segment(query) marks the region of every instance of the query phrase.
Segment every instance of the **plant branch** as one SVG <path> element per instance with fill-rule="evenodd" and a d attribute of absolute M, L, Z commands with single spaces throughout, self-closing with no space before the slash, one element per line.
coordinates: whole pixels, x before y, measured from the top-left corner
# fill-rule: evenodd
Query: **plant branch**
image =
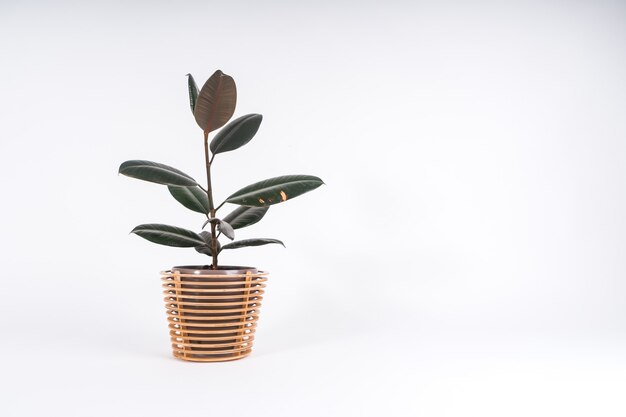
<path fill-rule="evenodd" d="M 215 211 L 219 210 L 226 202 L 225 200 L 224 202 L 223 202 L 215 208 Z"/>

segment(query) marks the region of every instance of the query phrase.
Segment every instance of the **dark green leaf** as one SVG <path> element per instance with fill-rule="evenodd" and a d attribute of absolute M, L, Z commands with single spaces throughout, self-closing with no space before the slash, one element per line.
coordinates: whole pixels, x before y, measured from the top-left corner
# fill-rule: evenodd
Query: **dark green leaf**
<path fill-rule="evenodd" d="M 227 222 L 235 229 L 239 229 L 256 223 L 261 220 L 266 213 L 269 209 L 269 207 L 258 207 L 240 206 L 232 212 L 222 219 Z"/>
<path fill-rule="evenodd" d="M 197 184 L 193 178 L 179 170 L 166 165 L 154 162 L 142 160 L 131 160 L 122 163 L 119 169 L 119 173 L 131 177 L 160 184 L 180 186 L 196 186 Z"/>
<path fill-rule="evenodd" d="M 189 93 L 190 107 L 193 115 L 194 112 L 195 106 L 199 92 L 199 90 L 195 81 L 192 75 L 191 74 L 187 74 L 188 78 L 188 89 Z"/>
<path fill-rule="evenodd" d="M 242 205 L 250 206 L 263 207 L 279 203 L 300 195 L 316 188 L 323 184 L 323 181 L 318 177 L 306 175 L 289 175 L 269 179 L 250 185 L 236 192 L 227 198 L 226 202 Z"/>
<path fill-rule="evenodd" d="M 136 234 L 152 242 L 164 245 L 178 247 L 193 247 L 204 244 L 204 241 L 202 237 L 194 232 L 182 228 L 161 224 L 143 224 L 134 228 L 131 232 Z"/>
<path fill-rule="evenodd" d="M 173 197 L 184 206 L 191 210 L 201 213 L 206 214 L 209 212 L 207 194 L 197 186 L 193 187 L 168 186 L 168 190 Z"/>
<path fill-rule="evenodd" d="M 208 245 L 200 245 L 193 248 L 198 252 L 209 256 L 212 256 L 212 252 L 210 246 Z"/>
<path fill-rule="evenodd" d="M 202 229 L 203 228 L 209 223 L 213 223 L 217 226 L 217 230 L 221 232 L 232 241 L 234 238 L 234 231 L 232 227 L 229 223 L 217 218 L 209 218 L 203 225 Z"/>
<path fill-rule="evenodd" d="M 225 236 L 231 240 L 234 240 L 235 235 L 234 232 L 233 228 L 230 224 L 225 221 L 221 220 L 219 220 L 218 227 L 219 231 L 223 233 Z"/>
<path fill-rule="evenodd" d="M 197 252 L 205 254 L 209 256 L 212 256 L 212 251 L 210 245 L 211 238 L 211 234 L 208 231 L 204 231 L 199 234 L 203 239 L 205 242 L 205 244 L 194 247 Z M 219 242 L 217 240 L 218 252 L 221 251 L 221 246 Z"/>
<path fill-rule="evenodd" d="M 254 246 L 259 246 L 269 244 L 280 244 L 284 247 L 285 246 L 282 241 L 276 239 L 262 238 L 256 238 L 254 239 L 246 239 L 232 242 L 222 246 L 221 250 L 228 249 L 234 249 L 243 247 Z"/>
<path fill-rule="evenodd" d="M 203 231 L 199 233 L 205 243 L 210 244 L 211 240 L 211 233 L 207 231 Z"/>
<path fill-rule="evenodd" d="M 237 91 L 235 83 L 232 77 L 225 74 L 218 69 L 207 81 L 202 88 L 198 96 L 194 109 L 194 116 L 199 126 L 203 129 L 206 134 L 221 127 L 229 121 L 233 114 L 236 106 Z"/>
<path fill-rule="evenodd" d="M 230 151 L 237 149 L 246 144 L 252 139 L 257 132 L 262 121 L 262 115 L 258 114 L 247 114 L 231 122 L 218 132 L 210 144 L 210 149 L 213 154 L 217 154 Z"/>

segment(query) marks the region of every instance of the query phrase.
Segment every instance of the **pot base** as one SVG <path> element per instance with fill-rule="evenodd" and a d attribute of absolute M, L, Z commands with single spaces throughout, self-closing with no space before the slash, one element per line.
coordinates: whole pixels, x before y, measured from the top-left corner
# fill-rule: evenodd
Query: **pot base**
<path fill-rule="evenodd" d="M 232 361 L 244 358 L 250 355 L 251 351 L 250 352 L 237 356 L 233 356 L 222 358 L 203 358 L 197 357 L 183 356 L 179 355 L 175 352 L 172 354 L 175 358 L 187 361 L 196 362 L 219 362 Z"/>

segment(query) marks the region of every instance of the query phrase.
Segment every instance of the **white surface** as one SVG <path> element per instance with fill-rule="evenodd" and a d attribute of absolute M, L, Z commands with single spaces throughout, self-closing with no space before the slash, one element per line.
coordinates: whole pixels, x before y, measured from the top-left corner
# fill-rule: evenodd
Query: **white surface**
<path fill-rule="evenodd" d="M 308 5 L 198 2 L 174 5 L 158 4 L 9 2 L 0 4 L 0 117 L 2 266 L 0 386 L 0 416 L 148 416 L 246 414 L 262 416 L 525 416 L 586 415 L 619 416 L 626 414 L 626 281 L 626 163 L 625 6 L 619 2 L 593 2 L 515 2 L 386 3 L 385 7 L 361 2 Z M 162 187 L 115 175 L 120 162 L 131 158 L 165 162 L 203 179 L 201 134 L 187 107 L 185 73 L 192 72 L 200 83 L 218 67 L 235 78 L 240 93 L 236 115 L 255 112 L 265 115 L 260 132 L 245 148 L 216 158 L 215 180 L 217 200 L 251 182 L 281 174 L 318 174 L 328 185 L 271 210 L 262 223 L 241 231 L 240 237 L 277 237 L 288 247 L 262 247 L 224 255 L 223 263 L 256 265 L 272 272 L 253 355 L 237 363 L 191 364 L 171 359 L 157 271 L 175 265 L 206 262 L 193 251 L 159 247 L 127 233 L 135 224 L 161 222 L 198 230 L 202 219 L 178 205 Z"/>

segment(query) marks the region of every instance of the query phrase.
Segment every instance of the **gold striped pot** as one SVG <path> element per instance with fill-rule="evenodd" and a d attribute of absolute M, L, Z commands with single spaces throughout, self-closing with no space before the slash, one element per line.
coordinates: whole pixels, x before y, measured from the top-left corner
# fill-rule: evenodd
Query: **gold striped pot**
<path fill-rule="evenodd" d="M 243 358 L 251 353 L 268 273 L 250 267 L 225 266 L 215 270 L 199 266 L 180 266 L 161 273 L 163 283 L 168 323 L 174 357 L 184 360 L 203 362 L 227 361 Z"/>

